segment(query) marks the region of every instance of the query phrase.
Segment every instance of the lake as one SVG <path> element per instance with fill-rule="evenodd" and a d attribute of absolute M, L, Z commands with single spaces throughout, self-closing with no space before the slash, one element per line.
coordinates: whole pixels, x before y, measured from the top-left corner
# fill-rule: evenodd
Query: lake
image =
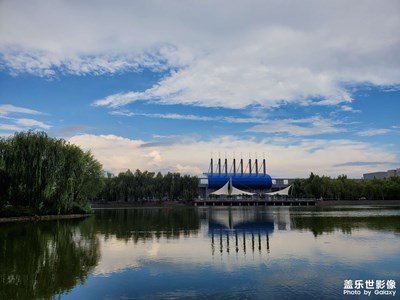
<path fill-rule="evenodd" d="M 334 207 L 173 207 L 117 209 L 98 209 L 93 216 L 85 219 L 0 224 L 0 299 L 256 299 L 395 299 L 400 297 L 400 207 L 391 206 L 338 206 Z"/>

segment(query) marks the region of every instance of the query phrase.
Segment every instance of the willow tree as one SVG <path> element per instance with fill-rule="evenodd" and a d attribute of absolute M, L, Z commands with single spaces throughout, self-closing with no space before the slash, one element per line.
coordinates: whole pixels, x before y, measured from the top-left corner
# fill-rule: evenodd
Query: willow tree
<path fill-rule="evenodd" d="M 19 133 L 0 142 L 0 180 L 8 184 L 0 193 L 0 205 L 8 204 L 18 207 L 28 207 L 38 213 L 69 213 L 79 208 L 88 207 L 88 200 L 96 196 L 101 189 L 101 164 L 93 158 L 90 152 L 84 152 L 80 148 L 61 139 L 49 138 L 45 132 L 28 131 Z"/>

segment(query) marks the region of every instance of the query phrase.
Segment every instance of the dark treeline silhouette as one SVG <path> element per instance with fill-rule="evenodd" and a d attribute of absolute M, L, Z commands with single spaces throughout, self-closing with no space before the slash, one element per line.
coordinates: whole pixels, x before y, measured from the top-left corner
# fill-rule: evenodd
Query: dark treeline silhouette
<path fill-rule="evenodd" d="M 179 200 L 189 201 L 195 198 L 198 194 L 199 181 L 197 177 L 192 177 L 188 175 L 182 175 L 178 173 L 168 173 L 163 175 L 159 172 L 157 173 L 137 170 L 133 174 L 129 169 L 125 172 L 120 172 L 117 177 L 109 173 L 104 180 L 104 187 L 98 198 L 104 201 L 123 201 L 127 202 L 148 201 Z"/>
<path fill-rule="evenodd" d="M 79 147 L 70 144 L 64 140 L 49 137 L 43 132 L 28 131 L 17 133 L 13 136 L 5 139 L 0 139 L 0 211 L 4 215 L 47 214 L 64 214 L 90 211 L 90 201 L 98 194 L 102 187 L 102 165 L 94 159 L 90 152 L 84 152 Z"/>
<path fill-rule="evenodd" d="M 385 179 L 362 180 L 348 179 L 346 175 L 342 175 L 335 179 L 325 176 L 319 176 L 311 173 L 308 179 L 296 179 L 293 183 L 291 193 L 293 197 L 302 198 L 322 198 L 326 200 L 356 200 L 360 199 L 377 200 L 400 200 L 400 177 L 392 177 Z"/>

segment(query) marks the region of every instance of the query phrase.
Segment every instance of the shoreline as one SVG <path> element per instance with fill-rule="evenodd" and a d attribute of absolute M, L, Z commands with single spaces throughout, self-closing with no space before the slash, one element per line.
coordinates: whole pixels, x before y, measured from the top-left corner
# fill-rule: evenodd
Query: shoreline
<path fill-rule="evenodd" d="M 174 206 L 172 207 L 181 206 L 193 206 L 193 201 L 184 202 L 172 201 L 154 201 L 152 202 L 118 202 L 96 203 L 91 203 L 91 208 L 93 209 L 110 208 L 123 208 L 144 207 L 169 207 Z"/>
<path fill-rule="evenodd" d="M 365 205 L 382 206 L 400 206 L 400 200 L 317 200 L 316 202 L 316 206 L 361 206 Z"/>
<path fill-rule="evenodd" d="M 0 217 L 0 223 L 18 222 L 22 222 L 43 221 L 47 221 L 65 219 L 75 219 L 88 217 L 92 215 L 93 214 L 72 214 L 70 215 L 45 215 L 39 216 L 41 215 L 30 216 L 10 217 Z"/>
<path fill-rule="evenodd" d="M 116 209 L 156 207 L 188 207 L 192 206 L 195 207 L 192 202 L 188 202 L 184 203 L 176 201 L 169 201 L 167 202 L 143 202 L 139 203 L 133 202 L 120 202 L 98 203 L 91 204 L 91 209 Z M 315 206 L 323 207 L 338 206 L 400 206 L 400 200 L 317 200 Z M 72 214 L 70 215 L 42 215 L 11 217 L 0 217 L 0 223 L 20 222 L 45 221 L 69 219 L 77 219 L 91 216 L 94 214 Z"/>
<path fill-rule="evenodd" d="M 147 207 L 157 207 L 194 206 L 193 201 L 189 201 L 185 203 L 180 202 L 176 201 L 170 201 L 166 202 L 119 202 L 97 203 L 92 203 L 91 206 L 92 209 L 113 208 L 124 208 Z M 387 206 L 400 206 L 400 200 L 316 200 L 316 206 L 360 206 L 367 205 L 380 206 L 378 205 Z M 254 201 L 255 203 L 258 201 Z"/>

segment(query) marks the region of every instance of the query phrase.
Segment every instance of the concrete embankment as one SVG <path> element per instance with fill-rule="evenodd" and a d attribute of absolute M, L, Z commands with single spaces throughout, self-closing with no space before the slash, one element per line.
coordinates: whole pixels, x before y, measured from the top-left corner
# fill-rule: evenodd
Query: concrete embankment
<path fill-rule="evenodd" d="M 115 202 L 97 203 L 93 203 L 91 204 L 91 208 L 97 209 L 98 208 L 121 208 L 140 207 L 151 207 L 172 206 L 179 206 L 192 205 L 192 202 L 187 202 L 187 203 L 175 201 L 144 201 L 140 202 Z"/>
<path fill-rule="evenodd" d="M 338 206 L 343 205 L 350 206 L 355 205 L 353 206 L 362 205 L 373 205 L 396 206 L 400 206 L 400 200 L 340 200 L 336 201 L 328 200 L 318 200 L 316 203 L 317 206 Z"/>
<path fill-rule="evenodd" d="M 212 201 L 197 201 L 184 203 L 176 201 L 158 201 L 150 202 L 144 201 L 142 202 L 119 202 L 97 203 L 92 203 L 91 207 L 95 209 L 104 208 L 120 208 L 143 207 L 157 207 L 180 206 L 188 206 L 197 205 L 195 206 L 212 205 Z M 308 199 L 308 201 L 313 202 L 313 205 L 322 206 L 350 206 L 373 205 L 396 206 L 400 206 L 400 200 L 318 200 Z M 301 200 L 297 199 L 296 201 L 288 201 L 286 200 L 278 201 L 279 203 L 275 205 L 288 206 L 304 206 L 302 205 L 298 205 L 299 203 L 306 204 L 306 199 Z M 274 205 L 274 201 L 263 202 L 257 201 L 248 201 L 249 203 L 246 202 L 244 206 L 252 205 L 262 206 L 266 204 L 269 206 Z M 214 201 L 216 206 L 217 205 L 229 206 L 229 202 L 225 201 Z M 236 201 L 235 206 L 239 205 L 239 201 Z M 289 204 L 292 202 L 292 205 Z"/>
<path fill-rule="evenodd" d="M 68 219 L 74 219 L 87 217 L 92 215 L 90 214 L 72 214 L 70 215 L 49 215 L 37 216 L 39 215 L 31 216 L 11 217 L 1 217 L 0 219 L 0 223 L 13 222 L 18 222 L 39 221 L 47 221 L 51 220 Z"/>

